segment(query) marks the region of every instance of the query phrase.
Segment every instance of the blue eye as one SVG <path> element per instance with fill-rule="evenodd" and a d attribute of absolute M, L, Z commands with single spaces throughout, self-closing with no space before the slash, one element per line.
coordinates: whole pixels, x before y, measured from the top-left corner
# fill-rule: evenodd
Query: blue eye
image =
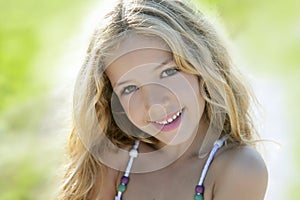
<path fill-rule="evenodd" d="M 169 68 L 165 70 L 161 73 L 160 77 L 163 78 L 174 75 L 175 74 L 178 72 L 178 69 L 174 68 Z"/>
<path fill-rule="evenodd" d="M 134 85 L 130 85 L 128 86 L 127 86 L 122 90 L 122 94 L 129 94 L 139 89 L 138 88 L 138 87 Z"/>

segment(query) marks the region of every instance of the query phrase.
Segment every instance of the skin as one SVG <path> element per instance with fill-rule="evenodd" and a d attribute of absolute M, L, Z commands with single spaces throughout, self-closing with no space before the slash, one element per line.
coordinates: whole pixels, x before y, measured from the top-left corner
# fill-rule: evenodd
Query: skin
<path fill-rule="evenodd" d="M 118 97 L 128 117 L 133 124 L 140 129 L 161 141 L 162 145 L 176 145 L 188 140 L 193 135 L 197 132 L 199 122 L 204 110 L 205 102 L 199 91 L 199 84 L 197 76 L 178 71 L 175 62 L 173 61 L 171 52 L 162 41 L 155 38 L 146 37 L 131 34 L 125 41 L 121 43 L 117 52 L 112 53 L 115 55 L 111 60 L 113 61 L 107 66 L 106 73 L 110 80 L 114 90 Z M 162 126 L 158 127 L 156 121 L 163 121 L 168 119 L 170 115 L 182 111 L 181 122 L 178 128 L 170 131 L 165 131 L 161 130 Z"/>
<path fill-rule="evenodd" d="M 170 147 L 161 151 L 160 155 L 177 159 L 169 165 L 157 170 L 152 170 L 142 173 L 135 173 L 136 166 L 140 166 L 139 161 L 148 166 L 153 164 L 155 159 L 143 159 L 138 157 L 133 166 L 133 171 L 130 175 L 130 181 L 126 190 L 123 194 L 123 199 L 138 200 L 169 200 L 193 199 L 195 185 L 197 184 L 202 169 L 206 160 L 198 158 L 197 154 L 203 140 L 208 127 L 204 112 L 205 102 L 199 91 L 199 80 L 197 76 L 174 70 L 176 66 L 172 59 L 172 55 L 165 43 L 157 38 L 152 38 L 133 34 L 121 42 L 118 50 L 114 51 L 112 56 L 106 60 L 106 73 L 128 117 L 134 125 L 158 139 L 161 147 Z M 260 200 L 264 198 L 267 182 L 267 172 L 264 162 L 259 153 L 252 148 L 245 146 L 229 145 L 220 149 L 216 155 L 210 167 L 204 183 L 205 189 L 204 200 Z M 114 198 L 118 184 L 123 173 L 108 166 L 104 183 L 101 187 L 98 180 L 95 188 L 102 188 L 101 197 L 92 195 L 90 199 L 101 199 L 110 200 Z M 183 109 L 180 126 L 170 131 L 162 131 L 153 125 L 153 121 L 165 119 L 168 114 L 173 113 Z M 141 154 L 155 151 L 157 150 L 142 142 L 138 150 Z M 120 159 L 120 165 L 126 165 L 125 159 Z"/>

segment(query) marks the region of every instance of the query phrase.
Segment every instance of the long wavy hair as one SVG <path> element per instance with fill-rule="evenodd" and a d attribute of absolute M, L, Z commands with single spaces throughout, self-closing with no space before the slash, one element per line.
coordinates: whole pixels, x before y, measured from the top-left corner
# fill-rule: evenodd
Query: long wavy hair
<path fill-rule="evenodd" d="M 73 128 L 69 138 L 68 151 L 70 159 L 67 166 L 59 199 L 81 200 L 88 199 L 95 186 L 96 176 L 104 176 L 106 166 L 94 155 L 107 149 L 112 149 L 114 145 L 120 147 L 133 144 L 137 136 L 131 133 L 136 131 L 134 126 L 128 126 L 127 129 L 120 128 L 121 124 L 116 123 L 113 112 L 121 114 L 117 117 L 123 119 L 124 124 L 128 124 L 128 119 L 120 107 L 116 106 L 112 108 L 111 103 L 114 96 L 110 82 L 104 71 L 104 61 L 118 45 L 129 33 L 133 33 L 149 36 L 154 36 L 163 40 L 169 47 L 173 54 L 173 58 L 180 70 L 200 77 L 200 92 L 206 101 L 205 110 L 208 120 L 215 126 L 222 127 L 221 134 L 229 136 L 229 142 L 237 142 L 241 144 L 251 144 L 254 140 L 254 128 L 250 113 L 250 107 L 252 95 L 241 80 L 240 76 L 233 64 L 220 38 L 213 27 L 202 14 L 183 1 L 173 0 L 126 0 L 117 2 L 115 6 L 103 19 L 94 33 L 87 51 L 86 58 L 81 69 L 75 86 L 73 106 Z M 152 144 L 158 142 L 152 137 L 140 137 L 143 141 Z M 213 115 L 221 110 L 224 115 L 222 119 Z M 98 191 L 102 192 L 100 187 Z"/>

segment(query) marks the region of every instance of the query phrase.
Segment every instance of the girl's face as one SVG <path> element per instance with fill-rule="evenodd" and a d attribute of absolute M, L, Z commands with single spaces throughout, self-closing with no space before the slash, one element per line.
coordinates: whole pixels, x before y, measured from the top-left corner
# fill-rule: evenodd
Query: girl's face
<path fill-rule="evenodd" d="M 179 70 L 173 59 L 171 51 L 163 41 L 157 38 L 132 34 L 124 40 L 106 61 L 106 73 L 110 81 L 114 91 L 118 97 L 130 121 L 137 127 L 152 136 L 156 138 L 164 144 L 173 145 L 179 144 L 194 136 L 198 129 L 199 123 L 204 111 L 205 102 L 199 91 L 199 81 L 197 76 L 185 73 Z"/>

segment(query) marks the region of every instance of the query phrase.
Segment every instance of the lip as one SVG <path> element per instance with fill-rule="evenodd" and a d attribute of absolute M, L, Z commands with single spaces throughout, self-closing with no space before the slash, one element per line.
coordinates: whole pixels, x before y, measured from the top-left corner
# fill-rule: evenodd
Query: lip
<path fill-rule="evenodd" d="M 171 131 L 179 127 L 180 123 L 181 123 L 182 117 L 184 113 L 184 111 L 185 110 L 181 109 L 181 115 L 175 119 L 175 120 L 168 124 L 162 125 L 164 124 L 159 124 L 155 122 L 152 122 L 152 123 L 155 127 L 161 131 L 162 131 L 166 132 Z M 166 117 L 159 120 L 156 121 L 163 121 L 168 119 L 178 112 L 179 111 L 172 113 L 167 115 Z"/>
<path fill-rule="evenodd" d="M 181 110 L 168 114 L 166 117 L 156 120 L 155 121 L 164 121 L 170 118 L 174 115 L 179 112 L 182 112 L 183 110 L 184 109 L 179 109 Z M 150 122 L 154 122 L 153 120 Z"/>

